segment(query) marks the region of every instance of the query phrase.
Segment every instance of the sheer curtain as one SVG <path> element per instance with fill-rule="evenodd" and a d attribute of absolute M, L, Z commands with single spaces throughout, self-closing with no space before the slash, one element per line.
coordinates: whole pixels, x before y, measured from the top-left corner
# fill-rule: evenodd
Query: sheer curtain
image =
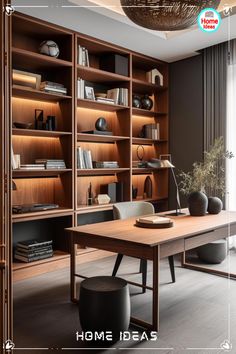
<path fill-rule="evenodd" d="M 232 151 L 234 155 L 233 159 L 227 161 L 226 172 L 226 183 L 227 191 L 226 206 L 228 210 L 236 211 L 236 40 L 230 41 L 230 46 L 229 51 L 230 55 L 229 64 L 227 70 L 227 135 L 226 133 L 227 139 L 226 138 L 227 145 L 227 150 Z M 234 248 L 236 251 L 236 236 L 230 237 L 229 244 L 230 248 Z"/>

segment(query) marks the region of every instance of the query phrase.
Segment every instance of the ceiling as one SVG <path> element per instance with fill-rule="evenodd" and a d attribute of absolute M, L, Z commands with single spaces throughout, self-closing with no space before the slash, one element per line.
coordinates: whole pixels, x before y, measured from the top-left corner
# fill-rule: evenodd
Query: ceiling
<path fill-rule="evenodd" d="M 175 61 L 196 55 L 199 50 L 231 39 L 236 38 L 236 6 L 228 17 L 222 16 L 222 22 L 218 31 L 211 33 L 202 32 L 196 25 L 184 31 L 168 32 L 163 32 L 148 30 L 136 25 L 125 16 L 120 6 L 120 0 L 49 0 L 16 0 L 12 0 L 12 4 L 19 11 L 63 26 L 121 46 L 169 62 Z M 222 0 L 220 10 L 227 1 L 228 6 L 235 6 L 236 0 Z M 45 5 L 45 8 L 37 6 L 41 6 Z"/>

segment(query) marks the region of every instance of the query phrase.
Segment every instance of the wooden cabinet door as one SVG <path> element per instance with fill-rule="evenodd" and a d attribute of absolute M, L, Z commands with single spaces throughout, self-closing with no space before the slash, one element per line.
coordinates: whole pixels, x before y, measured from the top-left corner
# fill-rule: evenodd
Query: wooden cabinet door
<path fill-rule="evenodd" d="M 11 104 L 10 100 L 11 86 L 10 82 L 11 64 L 10 50 L 11 34 L 11 19 L 3 10 L 9 1 L 0 0 L 0 14 L 1 18 L 0 23 L 0 58 L 1 62 L 0 71 L 0 89 L 1 93 L 0 100 L 0 307 L 1 305 L 0 314 L 0 352 L 5 354 L 5 342 L 12 339 L 12 296 L 11 273 L 11 202 L 11 184 L 10 137 L 11 131 L 10 127 L 11 115 Z"/>

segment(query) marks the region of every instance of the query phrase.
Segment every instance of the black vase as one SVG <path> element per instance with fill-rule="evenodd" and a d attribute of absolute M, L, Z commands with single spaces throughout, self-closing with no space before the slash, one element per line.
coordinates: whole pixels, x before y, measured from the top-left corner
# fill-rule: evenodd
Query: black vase
<path fill-rule="evenodd" d="M 147 198 L 151 198 L 152 196 L 152 181 L 150 177 L 151 176 L 147 176 L 144 183 L 144 193 L 145 193 Z"/>
<path fill-rule="evenodd" d="M 135 95 L 134 94 L 132 102 L 132 106 L 136 108 L 141 108 L 141 101 L 139 96 Z"/>
<path fill-rule="evenodd" d="M 145 96 L 141 99 L 141 108 L 147 110 L 151 110 L 153 106 L 153 102 L 151 98 L 147 95 L 143 95 Z"/>
<path fill-rule="evenodd" d="M 105 118 L 103 117 L 99 117 L 95 123 L 95 126 L 96 130 L 101 131 L 106 131 L 107 129 L 107 122 Z"/>
<path fill-rule="evenodd" d="M 208 210 L 207 210 L 209 214 L 217 214 L 221 212 L 223 205 L 223 204 L 220 198 L 216 197 L 209 197 L 208 200 Z"/>
<path fill-rule="evenodd" d="M 206 195 L 204 193 L 200 192 L 191 192 L 188 198 L 188 203 L 189 211 L 191 216 L 203 216 L 207 213 L 208 203 L 208 199 Z"/>

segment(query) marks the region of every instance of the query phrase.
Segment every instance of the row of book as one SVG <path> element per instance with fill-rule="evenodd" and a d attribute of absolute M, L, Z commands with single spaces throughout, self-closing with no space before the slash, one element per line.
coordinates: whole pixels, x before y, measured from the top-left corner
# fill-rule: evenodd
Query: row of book
<path fill-rule="evenodd" d="M 143 130 L 144 138 L 146 138 L 156 140 L 160 140 L 160 124 L 158 123 L 154 124 L 146 124 L 143 126 Z"/>
<path fill-rule="evenodd" d="M 63 95 L 67 95 L 67 88 L 65 88 L 63 84 L 53 82 L 49 81 L 43 81 L 45 82 L 41 82 L 40 86 L 40 90 L 45 92 L 59 94 Z"/>
<path fill-rule="evenodd" d="M 52 257 L 53 255 L 52 240 L 47 241 L 37 240 L 28 240 L 26 241 L 22 241 L 17 243 L 14 254 L 14 258 L 23 262 L 27 262 L 27 263 Z"/>
<path fill-rule="evenodd" d="M 114 104 L 128 106 L 128 89 L 126 88 L 114 88 L 107 91 L 107 98 L 110 99 L 114 100 Z"/>
<path fill-rule="evenodd" d="M 79 146 L 77 149 L 77 168 L 80 169 L 84 169 L 103 168 L 119 168 L 119 165 L 117 161 L 93 161 L 92 158 L 91 150 L 83 149 Z"/>
<path fill-rule="evenodd" d="M 37 159 L 34 164 L 22 164 L 20 165 L 20 169 L 27 170 L 36 170 L 53 169 L 66 169 L 66 165 L 64 160 L 48 159 Z"/>
<path fill-rule="evenodd" d="M 77 63 L 80 65 L 89 67 L 90 66 L 89 63 L 89 59 L 88 50 L 86 48 L 79 45 L 78 48 L 78 54 Z"/>

